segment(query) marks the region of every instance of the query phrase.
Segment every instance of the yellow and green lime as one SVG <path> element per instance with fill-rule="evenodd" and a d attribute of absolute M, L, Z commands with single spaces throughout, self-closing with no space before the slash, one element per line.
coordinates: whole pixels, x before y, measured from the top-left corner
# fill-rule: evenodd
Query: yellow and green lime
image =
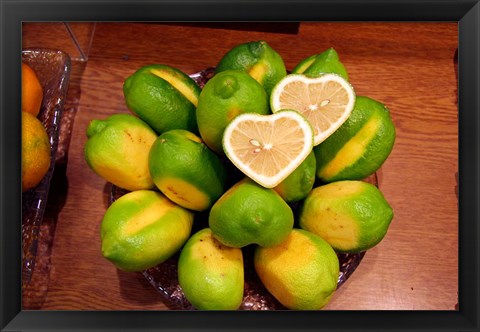
<path fill-rule="evenodd" d="M 303 74 L 312 77 L 317 77 L 322 74 L 329 73 L 333 73 L 341 76 L 346 80 L 350 79 L 345 67 L 341 61 L 338 54 L 334 48 L 330 48 L 320 53 L 312 55 L 306 58 L 301 61 L 297 65 L 292 71 L 292 73 Z"/>
<path fill-rule="evenodd" d="M 149 172 L 148 161 L 150 149 L 157 138 L 155 131 L 142 120 L 130 114 L 115 114 L 101 120 L 99 119 L 92 120 L 87 127 L 86 134 L 88 138 L 84 148 L 84 156 L 87 163 L 92 170 L 98 175 L 107 181 L 121 188 L 129 190 L 152 189 L 154 184 Z"/>
<path fill-rule="evenodd" d="M 114 202 L 107 210 L 102 220 L 101 227 L 101 248 L 103 256 L 121 270 L 130 271 L 140 271 L 150 268 L 163 262 L 175 254 L 189 238 L 193 223 L 194 213 L 177 205 L 160 193 L 152 190 L 138 190 L 126 194 Z"/>
<path fill-rule="evenodd" d="M 214 238 L 209 228 L 204 228 L 193 235 L 183 247 L 178 260 L 178 281 L 186 297 L 194 307 L 200 310 L 234 310 L 238 309 L 242 302 L 244 289 L 244 275 L 243 254 L 241 249 L 228 247 L 223 245 Z"/>
<path fill-rule="evenodd" d="M 224 155 L 222 144 L 222 139 L 225 128 L 236 116 L 245 113 L 270 114 L 268 98 L 265 91 L 262 86 L 244 71 L 236 70 L 227 70 L 217 74 L 206 83 L 200 94 L 196 114 L 199 132 L 206 145 L 218 154 Z"/>
<path fill-rule="evenodd" d="M 377 245 L 385 237 L 393 216 L 393 210 L 380 190 L 375 186 L 369 183 L 361 181 L 350 181 L 346 180 L 331 183 L 314 188 L 304 200 L 299 215 L 299 224 L 301 228 L 316 234 L 323 238 L 337 251 L 343 253 L 358 253 L 369 249 Z"/>
<path fill-rule="evenodd" d="M 194 80 L 177 68 L 162 64 L 156 64 L 142 67 L 126 79 L 123 86 L 124 97 L 127 106 L 131 111 L 142 119 L 154 129 L 159 134 L 172 129 L 183 129 L 197 133 L 196 115 L 195 111 L 198 104 L 198 100 L 201 90 Z"/>
<path fill-rule="evenodd" d="M 198 136 L 188 131 L 180 129 L 174 129 L 161 134 L 152 145 L 149 155 L 149 171 L 157 188 L 170 199 L 182 207 L 197 211 L 202 211 L 207 209 L 224 193 L 227 174 L 224 166 L 218 156 L 208 148 Z"/>
<path fill-rule="evenodd" d="M 302 163 L 285 179 L 273 189 L 288 203 L 300 201 L 305 198 L 312 189 L 314 185 L 316 177 L 315 173 L 316 171 L 316 159 L 313 150 Z"/>
<path fill-rule="evenodd" d="M 210 211 L 208 221 L 214 237 L 224 245 L 239 248 L 252 244 L 256 244 L 267 247 L 279 244 L 286 238 L 293 228 L 294 220 L 293 212 L 289 205 L 272 189 L 268 189 L 261 186 L 249 178 L 245 178 L 233 186 L 218 199 L 212 207 Z"/>
<path fill-rule="evenodd" d="M 241 44 L 235 46 L 226 53 L 219 62 L 216 67 L 216 74 L 226 70 L 244 70 L 252 77 L 263 86 L 269 96 L 272 89 L 286 74 L 286 68 L 283 60 L 279 53 L 272 48 L 265 40 L 253 41 Z"/>
<path fill-rule="evenodd" d="M 354 108 L 348 119 L 329 137 L 313 149 L 316 157 L 317 169 L 316 176 L 324 182 L 329 182 L 343 180 L 358 180 L 363 179 L 374 173 L 380 168 L 392 151 L 396 135 L 396 130 L 388 109 L 385 105 L 369 97 L 357 96 Z"/>
<path fill-rule="evenodd" d="M 339 261 L 335 252 L 329 244 L 320 237 L 307 231 L 294 228 L 287 238 L 280 244 L 266 248 L 257 246 L 254 256 L 254 266 L 257 274 L 265 287 L 279 302 L 289 309 L 296 310 L 318 310 L 324 307 L 331 299 L 336 289 L 339 275 Z"/>

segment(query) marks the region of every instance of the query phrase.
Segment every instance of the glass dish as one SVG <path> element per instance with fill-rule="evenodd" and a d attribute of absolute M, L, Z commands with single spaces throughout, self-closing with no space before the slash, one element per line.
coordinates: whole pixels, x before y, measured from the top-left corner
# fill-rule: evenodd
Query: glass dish
<path fill-rule="evenodd" d="M 143 275 L 155 289 L 161 293 L 165 299 L 167 304 L 171 309 L 178 310 L 193 310 L 195 309 L 186 298 L 178 282 L 177 265 L 179 254 L 179 252 L 163 263 L 142 272 Z M 242 247 L 243 252 L 245 276 L 245 282 L 244 297 L 239 310 L 286 310 L 265 288 L 254 271 L 253 262 L 253 252 L 254 246 Z M 338 279 L 337 289 L 348 279 L 359 265 L 366 252 L 352 254 L 337 254 L 340 265 L 340 271 Z M 194 222 L 194 226 L 192 230 L 192 234 L 199 230 L 208 226 L 208 215 L 200 213 Z M 110 204 L 128 192 L 128 191 L 115 186 L 111 184 L 110 199 Z M 378 187 L 378 182 L 376 173 L 363 180 Z M 292 209 L 295 211 L 298 207 L 292 204 Z"/>
<path fill-rule="evenodd" d="M 179 254 L 178 253 L 163 263 L 142 272 L 143 275 L 155 289 L 161 293 L 165 299 L 167 304 L 171 309 L 178 310 L 196 310 L 186 298 L 178 282 L 177 265 Z M 287 310 L 265 288 L 256 274 L 253 265 L 253 252 L 254 246 L 242 247 L 244 260 L 245 280 L 244 297 L 239 310 Z M 341 286 L 352 274 L 359 265 L 366 252 L 352 254 L 337 254 L 340 262 L 340 271 L 338 279 L 337 288 Z M 190 75 L 202 89 L 205 84 L 214 74 L 214 68 L 208 68 L 200 72 Z M 201 229 L 208 226 L 208 216 L 204 213 L 199 213 L 196 217 L 192 234 Z M 110 199 L 110 204 L 120 197 L 129 192 L 111 184 Z M 378 187 L 377 173 L 374 174 L 363 180 Z M 294 211 L 299 207 L 294 204 L 290 205 Z"/>
<path fill-rule="evenodd" d="M 71 66 L 70 57 L 63 51 L 47 49 L 24 49 L 22 53 L 22 61 L 31 67 L 37 75 L 42 86 L 44 94 L 41 109 L 38 117 L 46 129 L 51 146 L 51 163 L 47 173 L 37 187 L 22 193 L 22 291 L 27 288 L 31 280 L 34 268 L 38 244 L 39 230 L 44 214 L 51 180 L 54 171 L 62 113 L 67 93 Z"/>

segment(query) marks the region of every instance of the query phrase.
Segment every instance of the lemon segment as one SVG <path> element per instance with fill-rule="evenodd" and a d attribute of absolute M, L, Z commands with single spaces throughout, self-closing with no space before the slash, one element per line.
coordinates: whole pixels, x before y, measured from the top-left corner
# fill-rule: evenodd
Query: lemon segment
<path fill-rule="evenodd" d="M 312 125 L 314 132 L 314 146 L 318 145 L 332 134 L 347 120 L 354 107 L 355 101 L 355 93 L 352 86 L 343 78 L 336 74 L 329 73 L 313 78 L 300 74 L 291 74 L 282 79 L 273 89 L 270 100 L 272 112 L 274 113 L 284 109 L 292 109 L 302 114 Z"/>
<path fill-rule="evenodd" d="M 313 148 L 313 131 L 307 120 L 297 112 L 289 110 L 285 110 L 276 114 L 262 115 L 247 113 L 238 116 L 226 127 L 223 138 L 223 146 L 226 155 L 242 172 L 259 184 L 267 188 L 272 188 L 276 186 L 293 172 L 306 158 Z"/>

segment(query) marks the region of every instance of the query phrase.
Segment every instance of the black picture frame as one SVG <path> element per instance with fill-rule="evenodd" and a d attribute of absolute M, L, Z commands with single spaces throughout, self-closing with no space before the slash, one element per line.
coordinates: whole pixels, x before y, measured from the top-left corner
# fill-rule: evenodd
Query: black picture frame
<path fill-rule="evenodd" d="M 141 0 L 107 1 L 70 1 L 44 0 L 34 1 L 0 0 L 1 23 L 0 34 L 1 45 L 0 144 L 0 205 L 1 218 L 0 229 L 1 242 L 0 253 L 0 331 L 98 331 L 102 330 L 123 331 L 181 331 L 202 330 L 206 331 L 309 330 L 380 330 L 409 330 L 478 331 L 480 326 L 478 317 L 479 275 L 479 184 L 480 74 L 480 5 L 477 0 L 370 1 L 338 0 L 323 1 L 293 0 L 272 1 L 264 0 L 223 1 L 219 0 L 203 1 L 188 0 L 166 1 Z M 8 110 L 20 108 L 20 85 L 21 23 L 25 21 L 450 21 L 459 23 L 459 99 L 459 302 L 459 311 L 341 311 L 309 312 L 301 311 L 264 312 L 94 311 L 21 311 L 21 225 L 20 154 L 20 113 Z"/>

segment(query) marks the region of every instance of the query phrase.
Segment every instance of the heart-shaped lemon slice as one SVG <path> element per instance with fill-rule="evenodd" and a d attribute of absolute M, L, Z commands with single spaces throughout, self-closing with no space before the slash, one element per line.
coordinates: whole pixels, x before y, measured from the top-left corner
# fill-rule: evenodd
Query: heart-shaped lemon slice
<path fill-rule="evenodd" d="M 313 148 L 313 130 L 308 120 L 296 111 L 290 110 L 283 110 L 274 114 L 264 115 L 253 113 L 242 114 L 233 119 L 224 131 L 223 140 L 223 148 L 227 156 L 236 167 L 253 180 L 264 187 L 269 188 L 275 187 L 296 169 L 305 159 Z"/>
<path fill-rule="evenodd" d="M 273 113 L 285 109 L 292 109 L 299 112 L 309 121 L 313 128 L 314 132 L 314 146 L 318 145 L 326 139 L 344 123 L 350 115 L 353 109 L 355 103 L 356 95 L 352 86 L 345 79 L 338 75 L 330 73 L 313 78 L 300 74 L 291 74 L 286 76 L 276 85 L 272 91 L 270 103 L 271 107 Z"/>

